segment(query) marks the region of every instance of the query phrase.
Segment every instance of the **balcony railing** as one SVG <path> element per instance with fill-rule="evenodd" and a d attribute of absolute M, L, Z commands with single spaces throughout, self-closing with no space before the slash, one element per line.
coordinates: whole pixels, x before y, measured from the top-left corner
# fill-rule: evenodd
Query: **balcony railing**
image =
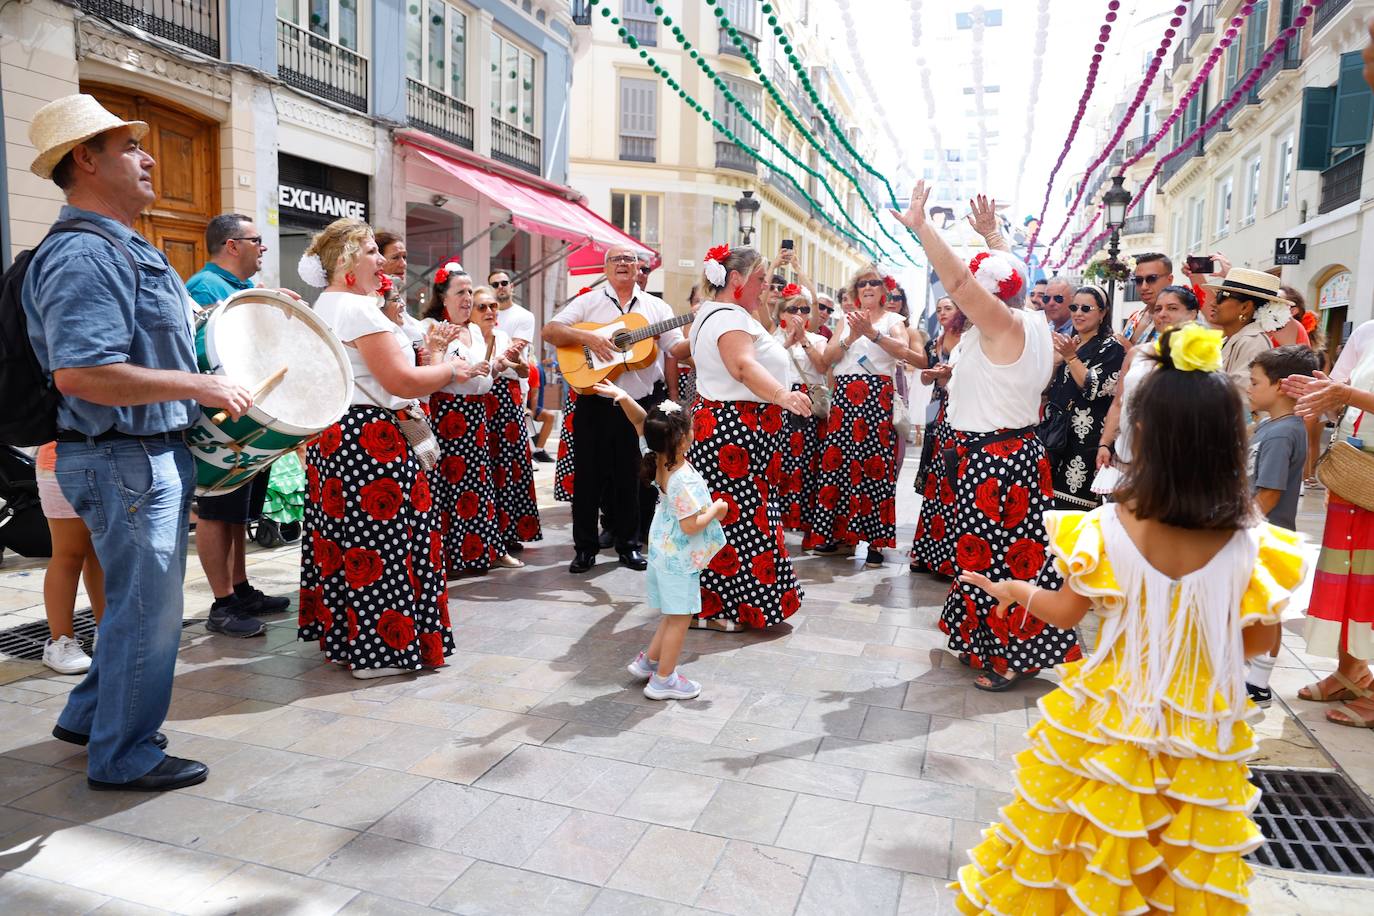
<path fill-rule="evenodd" d="M 627 161 L 650 162 L 656 161 L 655 139 L 652 137 L 622 136 L 620 138 L 619 160 Z"/>
<path fill-rule="evenodd" d="M 586 0 L 571 0 L 571 15 L 575 25 L 584 26 L 590 25 L 592 21 L 592 4 Z"/>
<path fill-rule="evenodd" d="M 1318 210 L 1318 214 L 1324 214 L 1360 199 L 1365 153 L 1362 148 L 1349 158 L 1321 172 L 1321 196 Z"/>
<path fill-rule="evenodd" d="M 1133 158 L 1138 154 L 1148 141 L 1147 137 L 1135 137 L 1128 140 L 1126 144 L 1125 153 L 1126 158 Z M 1153 149 L 1146 155 L 1154 155 Z"/>
<path fill-rule="evenodd" d="M 362 112 L 368 111 L 368 61 L 353 51 L 284 20 L 278 19 L 278 61 L 279 77 L 287 84 L 319 97 Z"/>
<path fill-rule="evenodd" d="M 1192 58 L 1190 52 L 1190 42 L 1186 40 L 1182 40 L 1176 45 L 1171 66 L 1171 71 L 1176 71 L 1181 67 L 1192 62 Z"/>
<path fill-rule="evenodd" d="M 1117 167 L 1123 164 L 1124 158 L 1124 150 L 1119 147 L 1112 151 L 1108 160 L 1109 167 Z"/>
<path fill-rule="evenodd" d="M 1301 64 L 1301 51 L 1299 42 L 1296 35 L 1294 40 L 1288 43 L 1281 54 L 1277 55 L 1262 71 L 1255 85 L 1248 94 L 1246 104 L 1260 104 L 1260 92 L 1271 82 L 1278 73 L 1284 70 L 1297 70 Z"/>
<path fill-rule="evenodd" d="M 1191 47 L 1200 36 L 1213 33 L 1215 25 L 1216 2 L 1205 2 L 1197 11 L 1192 20 L 1186 44 Z"/>
<path fill-rule="evenodd" d="M 767 179 L 768 183 L 799 206 L 805 213 L 811 205 L 805 195 L 794 186 L 785 173 L 776 170 L 770 171 Z"/>
<path fill-rule="evenodd" d="M 1317 34 L 1327 25 L 1338 16 L 1341 11 L 1349 4 L 1349 0 L 1327 0 L 1315 12 L 1313 19 L 1313 35 Z"/>
<path fill-rule="evenodd" d="M 722 28 L 719 32 L 719 53 L 725 55 L 732 55 L 744 58 L 745 54 L 737 47 L 726 29 Z M 737 29 L 739 39 L 749 50 L 751 54 L 757 57 L 759 45 L 759 39 L 741 29 Z"/>
<path fill-rule="evenodd" d="M 1122 232 L 1123 236 L 1146 234 L 1152 234 L 1155 230 L 1155 215 L 1151 214 L 1128 216 L 1123 225 Z"/>
<path fill-rule="evenodd" d="M 1191 160 L 1198 152 L 1195 142 L 1187 147 L 1175 157 L 1165 162 L 1161 169 L 1159 180 L 1159 184 L 1161 188 Z"/>
<path fill-rule="evenodd" d="M 157 37 L 164 38 L 216 58 L 220 56 L 219 0 L 79 0 L 78 4 L 84 11 L 135 27 Z"/>
<path fill-rule="evenodd" d="M 657 46 L 658 22 L 652 19 L 639 19 L 626 17 L 622 19 L 622 23 L 629 37 L 635 38 L 640 45 L 651 46 Z"/>
<path fill-rule="evenodd" d="M 473 149 L 474 126 L 473 108 L 464 102 L 412 79 L 408 79 L 408 120 L 411 125 L 466 148 Z"/>
<path fill-rule="evenodd" d="M 491 118 L 491 158 L 539 175 L 542 162 L 540 138 L 526 132 L 498 118 Z"/>
<path fill-rule="evenodd" d="M 717 140 L 715 144 L 716 148 L 716 167 L 729 169 L 756 174 L 757 170 L 756 162 L 732 142 L 727 140 Z"/>

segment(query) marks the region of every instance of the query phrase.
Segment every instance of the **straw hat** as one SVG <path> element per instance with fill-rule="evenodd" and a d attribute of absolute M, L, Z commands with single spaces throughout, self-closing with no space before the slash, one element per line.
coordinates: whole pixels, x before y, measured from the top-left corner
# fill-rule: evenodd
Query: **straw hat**
<path fill-rule="evenodd" d="M 35 114 L 29 128 L 30 142 L 39 153 L 29 167 L 33 173 L 44 179 L 50 179 L 57 164 L 74 147 L 104 132 L 125 126 L 133 128 L 135 139 L 141 140 L 149 131 L 148 123 L 141 121 L 124 121 L 107 110 L 93 96 L 86 94 L 76 94 L 57 99 L 41 107 Z"/>
<path fill-rule="evenodd" d="M 1201 284 L 1205 289 L 1216 292 L 1230 292 L 1244 297 L 1288 305 L 1292 304 L 1281 295 L 1281 279 L 1263 271 L 1233 267 L 1220 282 Z"/>

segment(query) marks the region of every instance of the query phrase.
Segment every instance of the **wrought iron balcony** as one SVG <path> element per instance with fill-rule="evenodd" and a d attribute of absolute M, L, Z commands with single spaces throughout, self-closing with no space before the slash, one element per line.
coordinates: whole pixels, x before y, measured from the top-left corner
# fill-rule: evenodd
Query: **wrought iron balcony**
<path fill-rule="evenodd" d="M 1190 42 L 1186 40 L 1180 40 L 1176 46 L 1172 60 L 1171 70 L 1176 71 L 1181 67 L 1192 62 L 1192 58 L 1190 52 Z"/>
<path fill-rule="evenodd" d="M 474 125 L 473 108 L 464 102 L 412 79 L 408 79 L 408 120 L 411 125 L 466 148 L 473 149 Z"/>
<path fill-rule="evenodd" d="M 768 173 L 767 183 L 795 203 L 805 212 L 811 206 L 806 196 L 790 181 L 784 172 L 773 170 Z"/>
<path fill-rule="evenodd" d="M 620 140 L 619 159 L 625 161 L 656 162 L 656 140 L 652 137 L 642 137 L 621 135 Z"/>
<path fill-rule="evenodd" d="M 155 36 L 169 40 L 216 58 L 220 56 L 219 0 L 79 0 L 77 5 L 84 11 L 135 27 Z"/>
<path fill-rule="evenodd" d="M 1120 147 L 1119 147 L 1112 151 L 1108 160 L 1109 167 L 1117 167 L 1123 164 L 1124 158 L 1124 150 Z"/>
<path fill-rule="evenodd" d="M 1321 183 L 1321 196 L 1318 210 L 1318 214 L 1324 214 L 1360 199 L 1365 153 L 1364 149 L 1360 149 L 1353 156 L 1322 171 L 1320 175 Z"/>
<path fill-rule="evenodd" d="M 1213 33 L 1215 28 L 1216 2 L 1205 2 L 1197 11 L 1192 19 L 1186 44 L 1191 47 L 1200 36 Z"/>
<path fill-rule="evenodd" d="M 1125 236 L 1147 234 L 1152 234 L 1155 230 L 1155 214 L 1150 214 L 1142 215 L 1128 216 L 1123 225 L 1121 234 Z"/>
<path fill-rule="evenodd" d="M 368 111 L 368 60 L 355 52 L 279 18 L 277 24 L 278 76 L 287 84 L 319 97 L 362 112 Z"/>
<path fill-rule="evenodd" d="M 492 118 L 491 123 L 492 136 L 491 157 L 496 160 L 539 175 L 542 168 L 541 143 L 540 138 L 526 132 L 498 118 Z"/>
<path fill-rule="evenodd" d="M 726 29 L 722 28 L 719 32 L 719 53 L 723 55 L 732 55 L 743 58 L 745 54 L 734 42 Z M 759 39 L 740 28 L 736 30 L 742 44 L 746 46 L 751 54 L 757 58 L 759 43 Z"/>
<path fill-rule="evenodd" d="M 1313 34 L 1314 36 L 1339 15 L 1344 8 L 1349 5 L 1349 0 L 1326 0 L 1315 12 L 1313 18 Z"/>
<path fill-rule="evenodd" d="M 716 148 L 716 167 L 730 169 L 755 174 L 757 173 L 757 164 L 755 160 L 729 140 L 717 140 L 715 144 Z"/>
<path fill-rule="evenodd" d="M 571 15 L 575 25 L 584 26 L 589 26 L 592 21 L 592 5 L 586 0 L 571 0 Z"/>
<path fill-rule="evenodd" d="M 1125 151 L 1125 157 L 1129 159 L 1137 156 L 1148 141 L 1148 137 L 1135 137 L 1129 139 L 1126 144 Z M 1153 155 L 1155 150 L 1151 149 L 1146 155 Z"/>
<path fill-rule="evenodd" d="M 1159 176 L 1159 187 L 1163 188 L 1166 183 L 1186 165 L 1188 161 L 1198 154 L 1197 143 L 1192 143 L 1175 157 L 1164 163 Z"/>
<path fill-rule="evenodd" d="M 1301 47 L 1296 35 L 1294 40 L 1285 45 L 1283 53 L 1275 57 L 1272 62 L 1263 69 L 1255 85 L 1247 95 L 1246 104 L 1260 104 L 1260 92 L 1271 82 L 1278 73 L 1284 70 L 1297 70 L 1301 64 Z"/>

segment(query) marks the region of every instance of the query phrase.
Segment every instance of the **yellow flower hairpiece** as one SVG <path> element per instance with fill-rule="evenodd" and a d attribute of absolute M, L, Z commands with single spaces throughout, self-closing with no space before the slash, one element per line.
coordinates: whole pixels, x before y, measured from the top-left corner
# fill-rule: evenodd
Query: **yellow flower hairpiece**
<path fill-rule="evenodd" d="M 1190 323 L 1173 330 L 1170 336 L 1169 357 L 1174 367 L 1180 371 L 1195 371 L 1212 372 L 1220 370 L 1222 366 L 1221 350 L 1224 336 L 1221 331 Z M 1156 339 L 1154 348 L 1157 355 L 1161 353 L 1163 337 Z"/>

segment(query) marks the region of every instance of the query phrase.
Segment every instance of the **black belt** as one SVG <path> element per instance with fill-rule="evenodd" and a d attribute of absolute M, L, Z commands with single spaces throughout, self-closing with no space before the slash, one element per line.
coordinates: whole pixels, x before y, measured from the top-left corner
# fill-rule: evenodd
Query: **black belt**
<path fill-rule="evenodd" d="M 184 433 L 180 431 L 140 435 L 130 434 L 113 429 L 91 436 L 72 430 L 59 430 L 56 435 L 56 441 L 72 443 L 92 441 L 103 442 L 127 440 L 136 441 L 155 441 L 175 444 L 184 442 Z"/>

